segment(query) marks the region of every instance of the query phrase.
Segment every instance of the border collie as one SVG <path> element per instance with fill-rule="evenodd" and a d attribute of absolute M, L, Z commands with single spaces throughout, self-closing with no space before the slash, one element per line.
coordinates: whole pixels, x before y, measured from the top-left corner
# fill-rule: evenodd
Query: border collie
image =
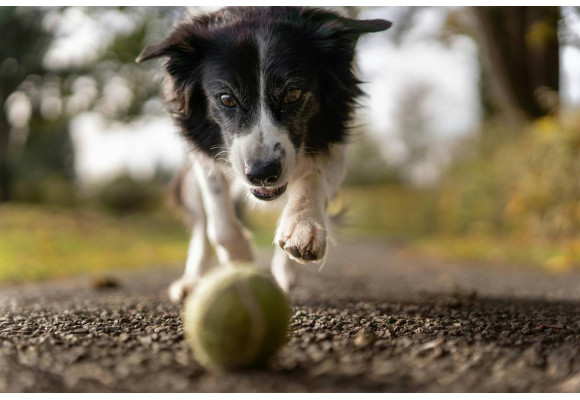
<path fill-rule="evenodd" d="M 276 249 L 272 263 L 272 274 L 283 289 L 288 290 L 294 281 L 293 262 L 303 263 L 324 260 L 327 244 L 327 207 L 343 178 L 348 127 L 357 98 L 362 94 L 352 66 L 357 39 L 362 34 L 387 30 L 392 23 L 382 20 L 357 20 L 344 17 L 332 11 L 302 7 L 233 7 L 181 21 L 163 42 L 145 47 L 136 62 L 165 57 L 164 97 L 175 121 L 192 148 L 188 165 L 179 176 L 177 192 L 192 221 L 192 233 L 184 275 L 170 286 L 170 299 L 177 301 L 193 288 L 208 267 L 211 243 L 221 264 L 252 260 L 252 247 L 247 233 L 235 215 L 231 185 L 241 185 L 249 196 L 259 202 L 282 202 L 283 208 L 274 239 Z"/>

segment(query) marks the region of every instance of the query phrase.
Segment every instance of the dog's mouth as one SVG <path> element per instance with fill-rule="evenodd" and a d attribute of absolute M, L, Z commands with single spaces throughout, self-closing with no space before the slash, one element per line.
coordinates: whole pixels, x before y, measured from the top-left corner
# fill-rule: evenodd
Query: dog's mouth
<path fill-rule="evenodd" d="M 265 186 L 255 187 L 251 188 L 250 191 L 257 199 L 267 201 L 273 200 L 281 196 L 286 190 L 288 184 L 287 183 L 276 187 L 269 187 Z"/>

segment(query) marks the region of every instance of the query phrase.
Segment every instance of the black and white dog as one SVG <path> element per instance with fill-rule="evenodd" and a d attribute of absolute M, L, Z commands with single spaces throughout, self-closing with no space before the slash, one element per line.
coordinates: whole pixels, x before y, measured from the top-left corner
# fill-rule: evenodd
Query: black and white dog
<path fill-rule="evenodd" d="M 386 30 L 392 24 L 383 20 L 358 20 L 343 17 L 331 11 L 301 7 L 238 7 L 193 17 L 178 24 L 165 40 L 144 49 L 136 62 L 166 56 L 164 97 L 183 135 L 193 146 L 188 166 L 180 176 L 178 192 L 193 222 L 192 234 L 184 275 L 170 286 L 170 299 L 177 301 L 190 291 L 208 267 L 210 244 L 214 245 L 220 264 L 252 260 L 252 252 L 247 233 L 235 215 L 232 197 L 232 185 L 237 184 L 259 202 L 278 200 L 284 202 L 274 241 L 278 245 L 272 262 L 272 273 L 281 287 L 287 291 L 294 281 L 293 262 L 321 261 L 327 252 L 327 207 L 343 178 L 348 127 L 357 97 L 362 94 L 352 67 L 356 42 L 361 34 Z"/>

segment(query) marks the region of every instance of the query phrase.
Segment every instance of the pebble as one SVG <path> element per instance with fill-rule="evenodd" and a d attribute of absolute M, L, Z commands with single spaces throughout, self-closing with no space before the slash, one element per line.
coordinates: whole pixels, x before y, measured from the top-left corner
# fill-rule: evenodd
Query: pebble
<path fill-rule="evenodd" d="M 457 307 L 448 307 L 442 301 L 426 298 L 421 303 L 354 301 L 322 301 L 300 300 L 294 308 L 288 342 L 266 370 L 218 374 L 208 372 L 198 365 L 184 341 L 180 308 L 157 295 L 166 283 L 161 282 L 157 291 L 143 288 L 139 295 L 127 294 L 124 290 L 78 291 L 66 296 L 49 291 L 12 296 L 10 301 L 0 302 L 0 392 L 129 391 L 147 392 L 180 390 L 189 392 L 228 391 L 305 392 L 447 391 L 546 391 L 577 390 L 580 386 L 577 375 L 580 370 L 580 306 L 572 302 L 566 303 L 519 300 L 472 299 L 467 306 L 462 300 Z"/>
<path fill-rule="evenodd" d="M 361 332 L 358 332 L 354 339 L 354 342 L 355 346 L 360 347 L 367 347 L 373 345 L 376 340 L 376 336 L 371 332 L 359 331 Z"/>

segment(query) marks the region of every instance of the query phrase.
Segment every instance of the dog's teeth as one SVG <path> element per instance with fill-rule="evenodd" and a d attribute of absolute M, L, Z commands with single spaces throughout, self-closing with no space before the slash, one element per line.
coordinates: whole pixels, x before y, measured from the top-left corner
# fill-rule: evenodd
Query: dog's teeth
<path fill-rule="evenodd" d="M 251 192 L 257 197 L 262 200 L 269 200 L 274 199 L 278 197 L 283 194 L 286 189 L 287 185 L 288 184 L 284 184 L 284 185 L 276 187 L 255 187 L 251 189 Z"/>

